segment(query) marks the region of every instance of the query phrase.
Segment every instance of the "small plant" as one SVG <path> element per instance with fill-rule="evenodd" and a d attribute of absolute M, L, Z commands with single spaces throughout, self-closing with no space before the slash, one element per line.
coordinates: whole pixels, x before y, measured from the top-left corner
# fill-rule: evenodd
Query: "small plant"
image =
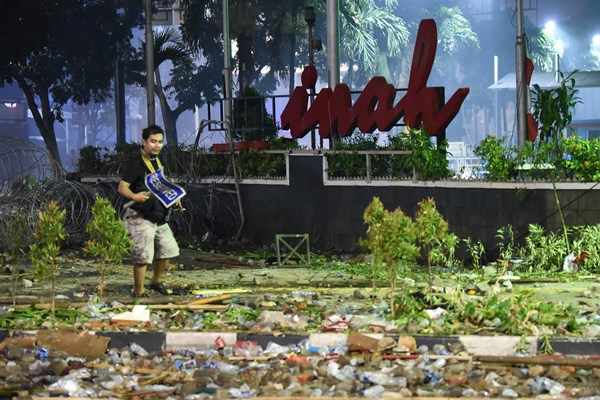
<path fill-rule="evenodd" d="M 239 99 L 234 100 L 233 107 L 233 127 L 232 132 L 235 140 L 249 141 L 266 140 L 276 138 L 278 129 L 273 115 L 269 114 L 265 105 L 265 99 L 257 89 L 248 85 L 243 90 Z"/>
<path fill-rule="evenodd" d="M 100 259 L 99 270 L 100 276 L 98 289 L 100 299 L 102 299 L 104 291 L 106 277 L 109 267 L 112 265 L 121 263 L 124 255 L 128 253 L 132 245 L 132 241 L 129 236 L 122 221 L 116 215 L 116 211 L 108 199 L 97 197 L 92 209 L 92 219 L 86 228 L 86 233 L 90 234 L 90 239 L 85 242 L 83 249 L 84 252 Z"/>
<path fill-rule="evenodd" d="M 50 278 L 51 286 L 51 308 L 53 315 L 55 310 L 55 303 L 56 281 L 59 266 L 58 259 L 60 252 L 60 244 L 67 237 L 63 224 L 66 212 L 56 202 L 52 201 L 46 205 L 45 209 L 39 213 L 37 226 L 34 235 L 37 243 L 30 246 L 30 256 L 35 268 L 35 277 L 41 280 Z"/>
<path fill-rule="evenodd" d="M 280 154 L 273 154 L 255 149 L 247 149 L 239 152 L 236 157 L 236 162 L 239 169 L 240 176 L 246 179 L 251 178 L 281 177 L 286 175 L 286 165 L 285 158 Z"/>
<path fill-rule="evenodd" d="M 373 253 L 373 288 L 375 288 L 375 277 L 380 268 L 388 269 L 391 289 L 390 307 L 393 316 L 395 314 L 395 290 L 398 277 L 398 270 L 400 266 L 415 263 L 419 253 L 419 249 L 416 244 L 417 232 L 411 218 L 405 214 L 398 208 L 392 212 L 386 210 L 380 200 L 376 196 L 364 211 L 364 221 L 368 225 L 367 238 L 360 242 Z"/>
<path fill-rule="evenodd" d="M 533 114 L 539 126 L 540 140 L 555 143 L 557 151 L 560 151 L 560 145 L 567 129 L 573 118 L 573 110 L 576 104 L 581 103 L 581 99 L 578 96 L 578 90 L 574 88 L 576 83 L 573 77 L 578 71 L 573 71 L 566 78 L 560 71 L 560 86 L 552 89 L 543 89 L 538 84 L 534 84 L 532 92 Z"/>
<path fill-rule="evenodd" d="M 578 136 L 573 136 L 563 139 L 563 146 L 566 156 L 564 160 L 560 160 L 564 162 L 564 168 L 568 173 L 567 177 L 573 178 L 582 181 L 600 181 L 600 139 L 596 138 L 591 140 L 586 140 Z"/>
<path fill-rule="evenodd" d="M 447 152 L 448 142 L 445 140 L 436 145 L 427 131 L 423 128 L 417 129 L 410 128 L 400 136 L 400 141 L 392 139 L 392 149 L 397 150 L 407 150 L 411 151 L 410 156 L 401 159 L 405 166 L 416 172 L 418 180 L 433 180 L 449 178 L 453 173 L 448 167 Z"/>
<path fill-rule="evenodd" d="M 453 257 L 458 240 L 457 236 L 450 232 L 448 223 L 438 211 L 435 202 L 433 198 L 427 198 L 418 203 L 418 209 L 415 216 L 415 225 L 417 232 L 418 242 L 424 251 L 430 284 L 433 278 L 432 267 L 433 264 L 439 265 L 445 263 Z"/>
<path fill-rule="evenodd" d="M 500 263 L 507 267 L 512 259 L 515 252 L 515 244 L 513 227 L 510 224 L 497 230 L 496 236 L 499 240 L 497 245 L 499 249 L 499 259 Z"/>
<path fill-rule="evenodd" d="M 105 147 L 102 148 L 89 145 L 80 148 L 79 153 L 79 157 L 77 167 L 78 172 L 83 175 L 100 175 L 106 173 L 108 169 L 107 165 L 109 149 Z"/>
<path fill-rule="evenodd" d="M 493 136 L 487 136 L 474 150 L 475 155 L 480 156 L 485 166 L 488 173 L 486 180 L 494 180 L 505 181 L 513 178 L 516 174 L 515 169 L 517 164 L 514 158 L 514 150 L 506 145 L 507 137 L 503 137 L 499 139 Z"/>
<path fill-rule="evenodd" d="M 326 153 L 328 167 L 327 172 L 328 176 L 334 178 L 363 178 L 367 176 L 366 159 L 364 155 L 356 153 L 360 151 L 381 150 L 378 144 L 379 136 L 376 134 L 367 134 L 365 135 L 354 135 L 349 137 L 343 138 L 336 143 L 335 151 Z M 388 165 L 378 165 L 376 161 L 372 166 L 373 176 L 389 175 Z"/>
<path fill-rule="evenodd" d="M 461 321 L 464 326 L 488 326 L 490 330 L 496 333 L 510 335 L 530 335 L 534 332 L 539 331 L 540 327 L 554 327 L 563 326 L 568 332 L 576 332 L 578 326 L 575 321 L 577 313 L 577 308 L 559 303 L 537 301 L 533 300 L 534 291 L 523 291 L 521 294 L 507 297 L 491 293 L 484 296 L 471 297 L 466 303 L 451 304 L 449 308 L 459 313 L 454 317 Z"/>
<path fill-rule="evenodd" d="M 471 256 L 471 261 L 473 269 L 479 269 L 481 266 L 481 262 L 482 258 L 485 253 L 485 248 L 482 242 L 479 240 L 474 243 L 470 237 L 463 240 L 466 244 L 467 250 Z"/>
<path fill-rule="evenodd" d="M 573 241 L 572 251 L 577 258 L 581 267 L 585 266 L 586 270 L 593 273 L 598 273 L 600 270 L 600 224 L 592 225 L 578 226 L 571 228 L 575 238 Z"/>
<path fill-rule="evenodd" d="M 519 249 L 519 252 L 522 256 L 524 260 L 524 266 L 528 267 L 528 271 L 533 272 L 534 268 L 539 271 L 544 270 L 548 271 L 555 270 L 562 265 L 564 258 L 569 252 L 565 237 L 554 232 L 546 233 L 543 227 L 536 224 L 529 224 L 529 232 L 525 239 L 525 246 Z"/>
<path fill-rule="evenodd" d="M 516 191 L 516 195 L 517 199 L 521 202 L 525 201 L 529 195 L 529 192 L 524 188 L 517 188 Z"/>
<path fill-rule="evenodd" d="M 555 354 L 555 352 L 550 342 L 551 336 L 547 334 L 542 334 L 539 339 L 540 347 L 539 353 L 547 355 Z"/>

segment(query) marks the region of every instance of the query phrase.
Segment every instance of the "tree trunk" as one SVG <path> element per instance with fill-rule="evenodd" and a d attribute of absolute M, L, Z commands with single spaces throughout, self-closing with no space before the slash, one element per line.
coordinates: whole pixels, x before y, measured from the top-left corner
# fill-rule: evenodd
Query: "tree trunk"
<path fill-rule="evenodd" d="M 175 120 L 171 121 L 172 114 L 162 85 L 160 74 L 158 67 L 155 72 L 156 82 L 155 91 L 159 99 L 160 106 L 163 119 L 164 127 L 168 146 L 169 145 L 177 146 L 178 142 L 178 137 L 176 127 Z"/>
<path fill-rule="evenodd" d="M 21 75 L 15 74 L 14 77 L 23 91 L 25 95 L 28 106 L 32 114 L 37 127 L 44 141 L 49 157 L 50 166 L 53 179 L 62 179 L 64 176 L 64 172 L 57 143 L 54 127 L 55 117 L 50 106 L 48 88 L 40 88 L 38 94 L 41 103 L 42 113 L 41 115 L 35 100 L 35 94 L 32 88 Z"/>
<path fill-rule="evenodd" d="M 165 130 L 167 133 L 167 144 L 174 146 L 178 145 L 178 135 L 177 133 L 176 122 L 180 113 L 182 112 L 178 112 L 177 109 L 173 110 L 170 109 L 167 103 L 165 110 L 163 111 Z"/>
<path fill-rule="evenodd" d="M 239 47 L 238 53 L 239 61 L 239 68 L 241 80 L 239 91 L 242 92 L 244 88 L 252 85 L 254 77 L 254 59 L 252 53 L 252 47 L 253 40 L 252 36 L 241 33 L 237 38 L 237 42 Z"/>

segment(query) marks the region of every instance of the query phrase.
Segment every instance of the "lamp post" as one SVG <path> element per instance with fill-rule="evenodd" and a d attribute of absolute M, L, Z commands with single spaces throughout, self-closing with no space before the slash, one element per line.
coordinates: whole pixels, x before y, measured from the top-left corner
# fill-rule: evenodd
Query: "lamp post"
<path fill-rule="evenodd" d="M 326 0 L 327 18 L 327 42 L 328 64 L 328 85 L 333 91 L 340 80 L 339 49 L 339 40 L 340 36 L 339 27 L 339 0 Z M 332 133 L 330 141 L 330 148 L 336 149 L 336 142 L 339 138 L 337 131 Z"/>
<path fill-rule="evenodd" d="M 147 106 L 147 119 L 148 125 L 155 124 L 155 103 L 154 96 L 155 92 L 154 75 L 154 58 L 152 22 L 152 0 L 144 0 L 145 24 L 145 35 L 146 43 L 145 47 L 146 53 L 146 84 Z"/>
<path fill-rule="evenodd" d="M 517 112 L 518 142 L 519 146 L 521 146 L 525 143 L 527 136 L 527 116 L 528 110 L 527 106 L 528 90 L 528 86 L 526 80 L 526 58 L 525 37 L 523 29 L 523 0 L 517 0 L 517 26 L 516 49 L 516 78 Z"/>
<path fill-rule="evenodd" d="M 308 65 L 311 66 L 313 65 L 313 49 L 312 30 L 314 25 L 316 21 L 316 17 L 314 7 L 305 7 L 305 20 L 307 24 L 308 28 Z"/>
<path fill-rule="evenodd" d="M 305 20 L 307 24 L 308 28 L 308 65 L 313 67 L 313 41 L 312 37 L 313 33 L 312 31 L 316 20 L 316 17 L 314 7 L 305 7 Z M 311 131 L 311 148 L 314 149 L 316 148 L 316 138 L 315 131 L 313 128 Z M 310 88 L 310 104 L 312 105 L 314 98 L 314 88 Z"/>
<path fill-rule="evenodd" d="M 231 126 L 232 122 L 232 89 L 231 85 L 232 79 L 231 56 L 231 46 L 229 26 L 230 21 L 229 18 L 229 0 L 223 0 L 222 3 L 223 18 L 224 64 L 223 74 L 224 80 L 224 117 L 227 141 L 230 145 L 231 149 L 233 149 Z"/>

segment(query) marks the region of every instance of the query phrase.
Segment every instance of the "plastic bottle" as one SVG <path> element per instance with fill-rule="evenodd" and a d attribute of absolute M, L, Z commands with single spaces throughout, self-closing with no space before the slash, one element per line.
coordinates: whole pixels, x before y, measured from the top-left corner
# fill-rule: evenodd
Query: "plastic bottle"
<path fill-rule="evenodd" d="M 375 385 L 363 391 L 363 396 L 366 397 L 371 397 L 371 398 L 380 396 L 385 392 L 385 388 L 383 386 L 379 385 Z"/>
<path fill-rule="evenodd" d="M 230 346 L 226 346 L 228 347 L 223 348 L 222 352 L 224 357 L 228 358 L 233 356 L 234 352 L 232 347 Z"/>
<path fill-rule="evenodd" d="M 546 377 L 542 377 L 542 389 L 546 390 L 549 394 L 553 395 L 557 395 L 562 393 L 565 389 L 565 386 L 558 382 Z"/>
<path fill-rule="evenodd" d="M 447 355 L 451 354 L 449 350 L 447 349 L 445 345 L 441 344 L 435 344 L 432 348 L 433 352 L 438 355 Z"/>
<path fill-rule="evenodd" d="M 327 364 L 327 371 L 328 375 L 333 376 L 337 373 L 339 372 L 339 364 L 336 362 L 334 361 Z"/>
<path fill-rule="evenodd" d="M 218 362 L 218 367 L 219 371 L 225 374 L 231 375 L 235 375 L 239 373 L 239 368 L 238 366 L 226 363 Z"/>
<path fill-rule="evenodd" d="M 546 392 L 552 395 L 556 395 L 560 394 L 565 390 L 565 386 L 556 381 L 546 377 L 534 377 L 528 385 L 531 390 L 535 394 Z"/>
<path fill-rule="evenodd" d="M 447 363 L 446 359 L 442 358 L 439 359 L 437 359 L 434 363 L 433 361 L 432 368 L 435 370 L 439 370 L 445 367 L 446 363 Z"/>
<path fill-rule="evenodd" d="M 39 348 L 37 351 L 37 353 L 39 360 L 44 361 L 45 361 L 48 359 L 49 355 L 49 350 L 45 348 Z"/>
<path fill-rule="evenodd" d="M 129 346 L 133 353 L 139 356 L 148 356 L 149 354 L 143 347 L 138 344 L 134 342 Z"/>
<path fill-rule="evenodd" d="M 273 342 L 269 342 L 266 347 L 265 350 L 266 353 L 276 355 L 284 353 L 289 353 L 291 349 L 287 346 L 283 346 Z"/>
<path fill-rule="evenodd" d="M 347 381 L 351 379 L 354 375 L 354 369 L 351 365 L 347 365 L 340 369 L 335 373 L 332 375 L 336 378 L 341 381 Z"/>
<path fill-rule="evenodd" d="M 382 372 L 368 371 L 363 373 L 363 378 L 367 379 L 369 382 L 380 385 L 392 386 L 401 387 L 407 387 L 407 382 L 406 377 L 394 377 Z"/>
<path fill-rule="evenodd" d="M 126 350 L 122 351 L 120 356 L 120 360 L 123 365 L 130 366 L 132 363 L 131 355 L 130 351 Z"/>
<path fill-rule="evenodd" d="M 517 392 L 511 388 L 504 388 L 501 395 L 502 397 L 511 398 L 518 398 L 519 396 L 518 392 Z"/>

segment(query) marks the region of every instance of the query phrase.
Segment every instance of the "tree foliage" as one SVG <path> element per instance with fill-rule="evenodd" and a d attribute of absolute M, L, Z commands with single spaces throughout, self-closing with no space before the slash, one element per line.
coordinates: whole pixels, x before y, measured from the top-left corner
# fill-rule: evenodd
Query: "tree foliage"
<path fill-rule="evenodd" d="M 194 52 L 182 39 L 180 31 L 174 27 L 170 27 L 157 30 L 154 34 L 153 47 L 155 92 L 159 99 L 168 145 L 177 145 L 178 141 L 176 121 L 183 112 L 192 110 L 196 107 L 200 107 L 217 97 L 217 89 L 221 82 L 220 72 L 222 68 L 217 64 L 210 64 L 194 57 Z M 145 41 L 141 42 L 135 58 L 128 66 L 133 80 L 137 85 L 146 86 L 146 50 Z M 168 73 L 164 74 L 161 66 L 167 66 Z"/>
<path fill-rule="evenodd" d="M 141 4 L 122 0 L 115 0 L 110 2 L 93 0 L 21 0 L 2 9 L 4 19 L 0 27 L 0 35 L 3 44 L 2 48 L 11 50 L 0 52 L 0 84 L 16 82 L 24 92 L 28 106 L 53 161 L 53 174 L 61 177 L 62 171 L 54 126 L 54 121 L 63 122 L 63 106 L 70 100 L 79 104 L 86 104 L 92 100 L 101 101 L 109 96 L 117 56 L 127 57 L 133 26 L 141 22 Z"/>
<path fill-rule="evenodd" d="M 233 56 L 234 70 L 238 75 L 240 91 L 251 85 L 258 88 L 263 93 L 272 93 L 279 82 L 277 77 L 284 79 L 290 76 L 290 71 L 294 71 L 297 48 L 291 38 L 295 39 L 300 32 L 301 26 L 300 20 L 308 1 L 286 2 L 271 0 L 229 0 L 229 33 L 232 41 L 236 43 L 237 51 Z M 213 0 L 182 0 L 182 6 L 185 11 L 182 26 L 183 39 L 198 53 L 207 60 L 207 64 L 215 63 L 223 68 L 223 22 L 222 2 Z M 267 66 L 271 71 L 263 76 L 261 72 Z M 294 61 L 292 66 L 287 62 L 291 57 Z"/>
<path fill-rule="evenodd" d="M 352 65 L 359 65 L 359 69 L 355 72 L 350 68 L 348 81 L 356 80 L 356 84 L 363 86 L 374 75 L 384 76 L 389 82 L 393 80 L 388 63 L 388 59 L 399 59 L 408 44 L 410 35 L 407 23 L 400 17 L 394 14 L 394 10 L 397 6 L 397 1 L 388 1 L 383 4 L 374 0 L 362 0 L 346 3 L 341 7 L 340 12 L 343 17 L 341 22 L 344 39 L 341 43 L 342 60 Z"/>
<path fill-rule="evenodd" d="M 51 200 L 39 214 L 34 237 L 36 242 L 30 246 L 30 257 L 35 268 L 34 273 L 37 278 L 41 280 L 50 279 L 51 287 L 51 309 L 54 314 L 55 304 L 56 280 L 58 273 L 59 263 L 58 258 L 60 254 L 61 244 L 67 236 L 63 224 L 66 212 L 58 203 Z"/>
<path fill-rule="evenodd" d="M 373 277 L 373 287 L 375 287 L 375 278 L 377 270 L 384 267 L 390 276 L 391 296 L 390 303 L 392 314 L 395 314 L 395 290 L 400 268 L 414 264 L 419 256 L 419 248 L 416 243 L 418 233 L 411 218 L 404 213 L 400 208 L 390 211 L 385 209 L 379 198 L 375 197 L 365 210 L 363 216 L 364 223 L 368 225 L 366 238 L 360 243 L 372 252 L 374 272 Z"/>
<path fill-rule="evenodd" d="M 124 257 L 130 250 L 133 243 L 127 232 L 123 222 L 117 215 L 116 211 L 108 199 L 96 196 L 96 200 L 92 208 L 92 213 L 93 217 L 86 229 L 86 233 L 90 235 L 90 239 L 84 243 L 83 251 L 101 260 L 99 267 L 100 276 L 99 289 L 99 298 L 103 297 L 106 276 L 110 265 L 121 263 Z"/>

